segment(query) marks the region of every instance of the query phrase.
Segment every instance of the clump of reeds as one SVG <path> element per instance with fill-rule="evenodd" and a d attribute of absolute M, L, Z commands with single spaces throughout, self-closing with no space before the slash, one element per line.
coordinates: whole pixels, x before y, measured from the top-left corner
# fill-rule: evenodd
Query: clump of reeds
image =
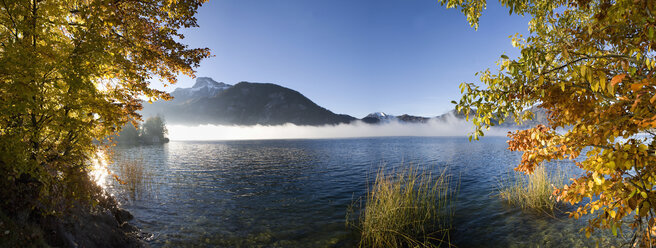
<path fill-rule="evenodd" d="M 559 167 L 554 171 L 550 172 L 543 166 L 538 166 L 532 174 L 526 175 L 521 172 L 517 172 L 511 173 L 506 179 L 499 182 L 499 196 L 510 204 L 516 206 L 526 209 L 541 211 L 551 214 L 558 208 L 559 204 L 553 194 L 555 188 L 560 187 L 564 184 L 567 173 Z"/>
<path fill-rule="evenodd" d="M 149 196 L 153 189 L 152 185 L 153 175 L 146 169 L 143 160 L 133 159 L 131 160 L 125 160 L 117 163 L 118 171 L 117 179 L 120 185 L 122 185 L 124 189 L 132 200 L 140 199 L 146 196 Z"/>
<path fill-rule="evenodd" d="M 410 168 L 396 173 L 386 174 L 383 169 L 378 171 L 373 187 L 368 191 L 365 200 L 365 208 L 360 211 L 359 220 L 357 224 L 350 223 L 361 231 L 360 247 L 429 247 L 450 246 L 449 234 L 453 215 L 454 200 L 453 191 L 449 187 L 451 180 L 445 170 L 436 178 L 429 173 L 421 172 L 414 168 Z M 347 224 L 351 221 L 347 214 Z M 353 214 L 352 207 L 348 213 Z"/>

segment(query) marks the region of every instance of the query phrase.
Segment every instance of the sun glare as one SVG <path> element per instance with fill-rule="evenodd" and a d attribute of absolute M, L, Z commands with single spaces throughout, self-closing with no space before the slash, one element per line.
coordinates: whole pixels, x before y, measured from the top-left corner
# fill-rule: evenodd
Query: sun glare
<path fill-rule="evenodd" d="M 91 159 L 91 167 L 90 176 L 96 183 L 98 185 L 104 189 L 106 189 L 107 185 L 107 178 L 109 174 L 108 171 L 108 160 L 107 156 L 103 150 L 98 150 L 95 154 Z"/>

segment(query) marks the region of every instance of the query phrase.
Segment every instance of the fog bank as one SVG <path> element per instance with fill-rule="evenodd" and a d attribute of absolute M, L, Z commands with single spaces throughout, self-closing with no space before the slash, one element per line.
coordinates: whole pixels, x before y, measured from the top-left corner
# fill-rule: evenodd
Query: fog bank
<path fill-rule="evenodd" d="M 432 119 L 426 123 L 404 123 L 396 121 L 379 124 L 368 124 L 358 121 L 348 124 L 317 126 L 301 126 L 290 124 L 271 126 L 258 125 L 252 126 L 208 125 L 191 126 L 177 125 L 168 125 L 169 139 L 178 141 L 189 140 L 237 140 L 270 139 L 310 139 L 333 138 L 375 137 L 396 136 L 466 136 L 472 131 L 473 125 L 463 120 L 453 117 L 443 121 Z M 485 132 L 485 136 L 505 136 L 508 130 L 492 129 Z"/>

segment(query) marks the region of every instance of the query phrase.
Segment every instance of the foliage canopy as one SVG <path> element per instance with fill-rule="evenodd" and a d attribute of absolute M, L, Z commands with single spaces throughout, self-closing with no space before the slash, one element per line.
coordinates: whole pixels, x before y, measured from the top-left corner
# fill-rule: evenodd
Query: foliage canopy
<path fill-rule="evenodd" d="M 183 38 L 178 29 L 197 26 L 194 14 L 204 0 L 141 0 L 133 1 L 111 0 L 62 0 L 52 1 L 32 0 L 0 1 L 0 98 L 2 103 L 0 107 L 0 192 L 4 200 L 1 205 L 3 211 L 38 209 L 48 213 L 63 210 L 70 198 L 91 199 L 93 192 L 86 185 L 89 158 L 94 155 L 99 143 L 129 120 L 140 118 L 136 112 L 141 108 L 140 96 L 152 100 L 171 97 L 164 92 L 150 88 L 148 80 L 155 77 L 165 80 L 169 85 L 175 83 L 177 74 L 193 75 L 193 67 L 210 54 L 208 49 L 192 49 L 179 42 Z M 34 197 L 19 192 L 26 188 Z"/>
<path fill-rule="evenodd" d="M 560 199 L 575 204 L 586 198 L 592 199 L 570 215 L 577 218 L 586 214 L 593 215 L 586 230 L 586 237 L 597 228 L 610 228 L 614 234 L 625 220 L 632 219 L 631 227 L 637 231 L 634 239 L 644 245 L 656 244 L 656 240 L 651 232 L 656 231 L 656 187 L 656 140 L 654 140 L 656 124 L 656 50 L 656 0 L 500 0 L 511 12 L 532 17 L 528 25 L 530 34 L 526 38 L 519 35 L 512 36 L 512 44 L 521 50 L 521 55 L 513 60 L 502 54 L 497 72 L 484 71 L 479 74 L 484 87 L 471 83 L 462 83 L 461 88 L 464 94 L 455 107 L 467 112 L 474 107 L 473 122 L 476 127 L 472 137 L 483 136 L 483 130 L 489 128 L 493 119 L 504 120 L 512 118 L 520 122 L 531 118 L 531 113 L 524 110 L 535 106 L 545 109 L 548 114 L 548 124 L 510 133 L 509 150 L 524 151 L 520 165 L 515 169 L 529 173 L 546 161 L 566 159 L 578 159 L 577 166 L 585 170 L 584 174 L 555 192 Z M 485 7 L 485 0 L 439 0 L 442 4 L 461 9 L 472 26 L 477 27 L 480 14 Z"/>

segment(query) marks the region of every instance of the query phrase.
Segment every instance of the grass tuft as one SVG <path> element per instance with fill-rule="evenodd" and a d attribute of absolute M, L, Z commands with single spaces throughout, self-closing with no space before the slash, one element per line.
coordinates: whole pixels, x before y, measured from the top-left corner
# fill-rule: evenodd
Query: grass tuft
<path fill-rule="evenodd" d="M 138 159 L 133 159 L 131 160 L 125 160 L 117 163 L 118 169 L 118 177 L 119 183 L 132 200 L 141 199 L 149 195 L 153 190 L 153 184 L 152 186 L 153 177 L 151 173 L 146 169 L 143 161 Z"/>
<path fill-rule="evenodd" d="M 534 170 L 533 174 L 527 175 L 521 172 L 511 172 L 505 180 L 499 182 L 499 196 L 511 205 L 518 206 L 524 209 L 536 210 L 552 214 L 560 206 L 553 194 L 555 187 L 562 187 L 565 181 L 567 174 L 561 168 L 557 168 L 554 173 L 546 170 L 545 166 L 539 166 Z"/>
<path fill-rule="evenodd" d="M 368 192 L 365 199 L 365 208 L 360 210 L 358 223 L 354 224 L 349 215 L 353 213 L 353 204 L 347 214 L 347 223 L 360 230 L 361 237 L 359 247 L 429 247 L 450 246 L 449 232 L 454 212 L 453 193 L 449 187 L 450 179 L 445 170 L 436 178 L 429 173 L 421 172 L 414 168 L 409 168 L 397 173 L 393 172 L 389 175 L 382 169 L 378 171 L 373 187 Z"/>

